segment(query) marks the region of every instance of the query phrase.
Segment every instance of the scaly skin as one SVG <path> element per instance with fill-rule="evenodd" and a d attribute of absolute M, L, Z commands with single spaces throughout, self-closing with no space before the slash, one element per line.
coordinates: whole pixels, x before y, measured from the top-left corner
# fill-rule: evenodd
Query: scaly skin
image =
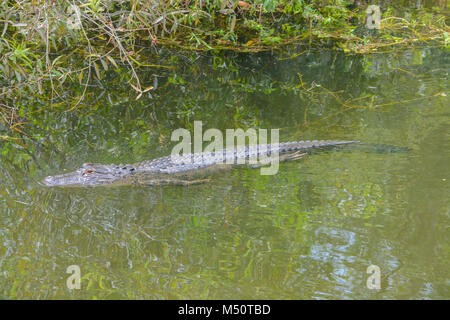
<path fill-rule="evenodd" d="M 211 170 L 244 164 L 250 159 L 258 159 L 264 156 L 273 157 L 281 161 L 290 160 L 295 160 L 303 156 L 302 152 L 312 148 L 354 143 L 360 141 L 339 141 L 316 140 L 312 141 L 298 141 L 275 144 L 255 145 L 233 149 L 226 149 L 216 152 L 206 152 L 163 157 L 138 163 L 133 165 L 109 165 L 85 163 L 81 168 L 73 172 L 60 175 L 46 177 L 42 182 L 48 186 L 87 186 L 110 185 L 152 185 L 171 184 L 186 185 L 204 182 L 208 180 L 193 180 L 194 176 L 208 175 Z"/>

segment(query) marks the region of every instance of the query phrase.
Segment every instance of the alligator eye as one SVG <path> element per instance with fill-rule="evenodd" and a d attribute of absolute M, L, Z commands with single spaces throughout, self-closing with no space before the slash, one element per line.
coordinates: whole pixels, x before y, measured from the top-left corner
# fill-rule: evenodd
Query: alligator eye
<path fill-rule="evenodd" d="M 95 172 L 95 170 L 91 169 L 86 169 L 83 174 L 85 175 L 86 174 L 90 174 Z"/>

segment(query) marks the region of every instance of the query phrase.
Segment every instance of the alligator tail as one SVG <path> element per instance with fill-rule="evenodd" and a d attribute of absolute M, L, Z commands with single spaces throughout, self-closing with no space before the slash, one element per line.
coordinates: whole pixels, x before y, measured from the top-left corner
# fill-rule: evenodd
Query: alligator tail
<path fill-rule="evenodd" d="M 291 152 L 292 151 L 303 150 L 322 147 L 338 145 L 345 144 L 358 143 L 361 141 L 343 141 L 321 140 L 315 140 L 309 141 L 298 141 L 282 143 L 272 146 L 276 148 L 278 145 L 278 151 L 281 153 Z"/>

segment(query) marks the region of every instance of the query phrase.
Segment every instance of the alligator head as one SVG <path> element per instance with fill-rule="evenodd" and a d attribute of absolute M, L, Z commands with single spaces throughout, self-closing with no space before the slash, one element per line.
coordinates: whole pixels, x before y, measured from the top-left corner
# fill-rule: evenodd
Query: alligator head
<path fill-rule="evenodd" d="M 135 172 L 135 168 L 129 165 L 109 165 L 86 163 L 79 169 L 69 173 L 46 177 L 43 181 L 44 184 L 48 186 L 93 186 L 117 183 L 126 176 Z"/>

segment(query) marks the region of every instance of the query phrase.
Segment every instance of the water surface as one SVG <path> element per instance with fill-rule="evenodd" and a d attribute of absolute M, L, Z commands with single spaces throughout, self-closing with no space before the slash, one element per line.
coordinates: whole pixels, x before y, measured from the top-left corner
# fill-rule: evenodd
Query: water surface
<path fill-rule="evenodd" d="M 0 171 L 0 296 L 13 299 L 108 298 L 128 299 L 449 299 L 449 148 L 448 53 L 439 49 L 424 49 L 360 56 L 349 56 L 328 51 L 311 52 L 289 59 L 305 49 L 293 48 L 281 54 L 221 55 L 162 53 L 161 59 L 176 66 L 174 70 L 150 71 L 143 76 L 148 84 L 157 76 L 159 88 L 138 100 L 120 76 L 112 72 L 88 89 L 85 103 L 73 112 L 39 112 L 30 129 L 34 143 L 27 140 L 28 151 L 17 145 L 2 144 Z M 174 143 L 170 141 L 171 132 L 178 128 L 192 129 L 194 119 L 203 121 L 204 128 L 280 128 L 281 141 L 317 139 L 361 140 L 369 146 L 316 152 L 297 162 L 282 163 L 276 176 L 261 176 L 259 170 L 245 168 L 217 173 L 209 183 L 194 186 L 63 188 L 48 188 L 38 183 L 43 177 L 75 169 L 85 162 L 131 163 L 169 154 Z M 69 290 L 66 285 L 69 265 L 79 265 L 82 277 L 81 290 Z M 366 285 L 369 265 L 378 265 L 381 271 L 381 290 L 369 290 Z M 36 108 L 43 108 L 38 98 L 32 98 Z M 82 88 L 68 88 L 66 93 L 81 92 Z M 410 149 L 388 149 L 386 145 Z"/>

